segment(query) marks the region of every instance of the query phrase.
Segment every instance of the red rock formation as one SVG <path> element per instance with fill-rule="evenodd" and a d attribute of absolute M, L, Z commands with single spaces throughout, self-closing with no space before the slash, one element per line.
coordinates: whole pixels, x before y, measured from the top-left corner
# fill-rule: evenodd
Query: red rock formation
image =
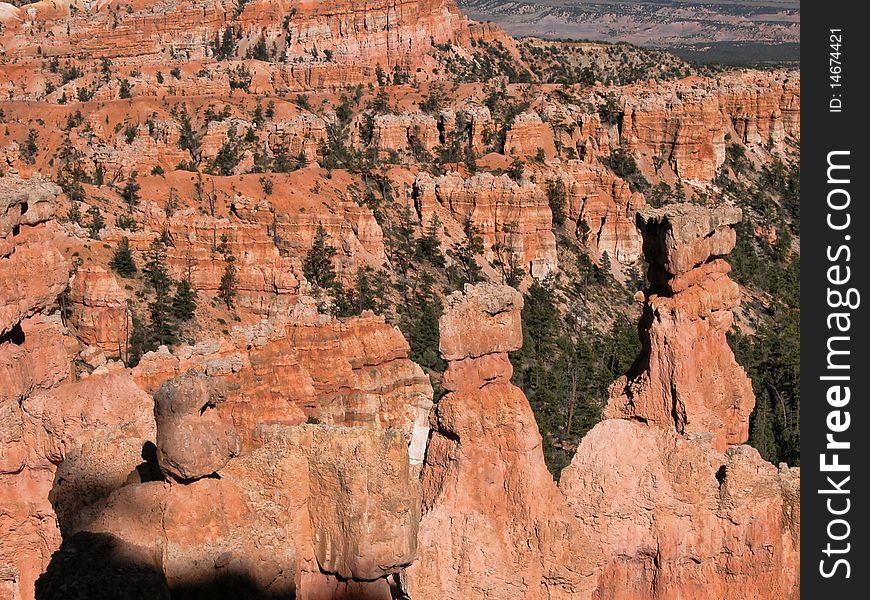
<path fill-rule="evenodd" d="M 705 209 L 690 204 L 645 211 L 637 220 L 644 236 L 645 255 L 650 264 L 648 276 L 653 286 L 646 299 L 641 335 L 644 345 L 644 352 L 627 377 L 620 378 L 611 388 L 611 398 L 605 413 L 610 418 L 636 418 L 664 427 L 672 427 L 682 434 L 710 434 L 714 446 L 722 452 L 728 444 L 739 444 L 748 440 L 748 421 L 755 404 L 751 384 L 744 370 L 736 362 L 725 337 L 733 321 L 732 310 L 739 302 L 739 287 L 726 276 L 730 266 L 717 258 L 730 252 L 736 239 L 732 225 L 741 219 L 740 210 L 731 208 Z"/>
<path fill-rule="evenodd" d="M 641 254 L 641 238 L 633 221 L 638 210 L 644 206 L 643 194 L 631 192 L 628 182 L 614 175 L 600 164 L 580 161 L 567 161 L 553 171 L 552 177 L 547 173 L 548 180 L 538 183 L 543 186 L 558 178 L 564 184 L 567 197 L 565 216 L 576 224 L 576 235 L 581 236 L 583 230 L 579 223 L 585 222 L 589 229 L 585 239 L 580 240 L 600 255 L 607 251 L 610 258 L 626 264 L 633 263 Z"/>
<path fill-rule="evenodd" d="M 542 149 L 545 159 L 552 159 L 557 155 L 554 139 L 553 129 L 549 123 L 542 121 L 539 115 L 534 112 L 525 112 L 516 116 L 507 133 L 505 144 L 505 153 L 523 157 L 536 157 Z"/>
<path fill-rule="evenodd" d="M 111 356 L 123 356 L 131 325 L 127 305 L 127 295 L 119 284 L 115 276 L 100 267 L 91 265 L 78 268 L 70 282 L 69 300 L 71 304 L 70 321 L 75 328 L 77 337 L 85 344 L 98 347 Z"/>
<path fill-rule="evenodd" d="M 488 262 L 509 265 L 513 262 L 534 278 L 542 279 L 557 268 L 555 239 L 552 229 L 552 216 L 547 199 L 539 187 L 529 182 L 518 184 L 505 175 L 496 177 L 486 172 L 465 180 L 455 172 L 434 178 L 426 174 L 420 174 L 414 184 L 414 198 L 419 208 L 423 224 L 428 224 L 436 214 L 443 223 L 451 220 L 461 225 L 467 218 L 478 229 L 484 242 L 484 256 Z"/>
<path fill-rule="evenodd" d="M 411 462 L 419 465 L 428 432 L 428 417 L 432 394 L 431 385 L 421 369 L 407 358 L 409 347 L 399 331 L 370 313 L 342 321 L 317 314 L 311 305 L 301 304 L 289 321 L 267 320 L 253 326 L 236 330 L 227 338 L 176 348 L 172 354 L 165 350 L 146 354 L 132 373 L 143 389 L 154 391 L 165 381 L 195 368 L 213 378 L 223 379 L 234 388 L 216 409 L 227 421 L 233 423 L 244 448 L 252 445 L 260 424 L 277 423 L 291 425 L 313 418 L 327 424 L 399 429 L 411 447 Z"/>
<path fill-rule="evenodd" d="M 86 519 L 114 488 L 122 484 L 140 462 L 143 443 L 154 435 L 151 398 L 134 385 L 126 375 L 91 376 L 80 382 L 59 386 L 26 398 L 17 414 L 11 413 L 10 430 L 4 433 L 17 457 L 16 464 L 4 465 L 0 479 L 3 531 L 7 532 L 0 542 L 0 562 L 11 564 L 18 572 L 22 598 L 32 597 L 34 580 L 46 567 L 52 554 L 60 545 L 60 533 Z M 64 476 L 56 479 L 55 472 L 60 464 L 64 465 Z M 6 461 L 13 457 L 7 454 Z"/>
<path fill-rule="evenodd" d="M 60 544 L 60 533 L 74 520 L 80 520 L 138 465 L 143 442 L 154 435 L 151 399 L 134 385 L 126 375 L 93 376 L 81 382 L 70 383 L 72 358 L 79 346 L 62 325 L 59 315 L 37 315 L 57 309 L 57 296 L 68 286 L 68 265 L 53 245 L 57 227 L 48 220 L 53 214 L 59 188 L 36 179 L 26 180 L 7 176 L 0 179 L 1 232 L 0 247 L 0 288 L 4 302 L 0 354 L 0 506 L 0 559 L 5 582 L 17 588 L 21 598 L 32 598 L 34 582 L 47 565 L 50 557 Z M 88 481 L 78 478 L 74 466 L 83 464 L 92 477 Z M 57 466 L 70 457 L 65 476 L 55 481 Z"/>
<path fill-rule="evenodd" d="M 440 142 L 438 126 L 434 118 L 428 115 L 420 113 L 406 113 L 398 115 L 390 114 L 373 116 L 372 143 L 382 157 L 388 156 L 391 151 L 407 154 L 414 158 L 414 153 L 422 151 L 431 155 L 435 152 Z"/>
<path fill-rule="evenodd" d="M 54 305 L 57 297 L 66 287 L 68 280 L 68 265 L 62 256 L 50 243 L 55 233 L 55 229 L 43 223 L 54 215 L 54 198 L 61 191 L 56 185 L 39 179 L 23 180 L 13 176 L 0 177 L 0 262 L 0 289 L 3 293 L 0 302 L 0 335 L 5 334 L 25 318 Z"/>
<path fill-rule="evenodd" d="M 766 463 L 754 448 L 740 445 L 748 437 L 748 421 L 754 402 L 751 385 L 742 368 L 737 365 L 725 338 L 739 296 L 737 286 L 727 278 L 728 265 L 718 257 L 730 252 L 735 242 L 731 226 L 742 218 L 739 209 L 707 209 L 689 204 L 642 212 L 638 219 L 652 286 L 646 297 L 641 333 L 644 349 L 629 373 L 613 384 L 604 420 L 583 438 L 571 465 L 562 472 L 560 487 L 592 543 L 588 555 L 595 563 L 596 583 L 592 599 L 660 599 L 680 597 L 745 598 L 799 598 L 799 470 Z"/>
<path fill-rule="evenodd" d="M 511 369 L 506 353 L 521 346 L 520 312 L 523 297 L 510 287 L 486 284 L 466 287 L 464 294 L 457 292 L 449 297 L 440 324 L 441 351 L 449 364 L 444 383 L 451 391 L 439 401 L 436 409 L 437 427 L 433 430 L 422 475 L 424 513 L 420 524 L 417 557 L 402 578 L 404 590 L 413 599 L 458 598 L 567 598 L 580 591 L 587 571 L 582 554 L 586 535 L 573 524 L 564 502 L 544 464 L 540 436 L 530 405 L 520 390 L 509 383 Z"/>
<path fill-rule="evenodd" d="M 625 113 L 620 129 L 621 142 L 635 152 L 663 158 L 682 178 L 702 182 L 711 182 L 725 159 L 726 134 L 734 141 L 778 152 L 783 152 L 785 138 L 789 136 L 796 139 L 800 137 L 799 112 L 800 101 L 799 76 L 784 72 L 762 73 L 752 71 L 714 79 L 690 78 L 656 86 L 655 93 L 650 94 L 648 89 L 630 88 L 622 90 Z"/>
<path fill-rule="evenodd" d="M 272 426 L 261 430 L 260 446 L 232 460 L 220 470 L 220 479 L 206 478 L 187 484 L 156 482 L 127 485 L 113 494 L 99 518 L 87 528 L 92 533 L 105 534 L 141 548 L 153 566 L 165 575 L 170 587 L 215 585 L 224 575 L 233 574 L 250 579 L 253 588 L 269 593 L 291 593 L 302 599 L 326 597 L 345 586 L 372 598 L 389 598 L 389 585 L 382 579 L 412 561 L 418 518 L 416 494 L 404 438 L 397 431 L 309 426 L 292 427 Z"/>
<path fill-rule="evenodd" d="M 588 554 L 596 559 L 596 583 L 593 600 L 689 598 L 711 598 L 730 600 L 749 598 L 799 598 L 799 471 L 782 466 L 778 469 L 762 459 L 754 448 L 734 445 L 723 454 L 712 448 L 704 438 L 688 439 L 670 429 L 614 418 L 596 425 L 583 439 L 571 465 L 563 471 L 560 486 L 589 539 Z"/>
<path fill-rule="evenodd" d="M 239 450 L 238 437 L 232 423 L 224 422 L 214 408 L 226 399 L 226 390 L 221 381 L 199 374 L 189 372 L 179 377 L 165 382 L 154 394 L 155 409 L 154 414 L 157 426 L 157 461 L 165 475 L 184 481 L 199 479 L 211 475 L 224 467 Z"/>
<path fill-rule="evenodd" d="M 429 70 L 436 64 L 427 54 L 434 44 L 468 41 L 468 20 L 460 14 L 453 0 L 378 0 L 361 7 L 349 0 L 326 4 L 309 0 L 251 0 L 240 12 L 218 0 L 194 0 L 182 4 L 153 0 L 136 0 L 121 12 L 102 4 L 71 12 L 42 1 L 11 12 L 15 14 L 4 23 L 2 42 L 9 56 L 30 60 L 40 55 L 35 48 L 45 48 L 54 56 L 83 56 L 94 59 L 123 57 L 137 64 L 156 64 L 168 58 L 190 62 L 211 58 L 227 27 L 232 27 L 235 40 L 232 57 L 243 59 L 262 39 L 275 65 L 249 60 L 247 68 L 253 71 L 251 91 L 258 93 L 343 85 L 374 80 L 376 64 L 390 74 L 396 64 L 411 72 L 422 65 Z M 206 82 L 193 73 L 182 73 L 182 80 L 155 81 L 152 70 L 132 77 L 134 94 L 162 95 L 230 93 L 228 72 L 236 65 L 210 67 Z M 56 93 L 74 97 L 80 87 L 96 87 L 95 97 L 101 101 L 118 98 L 118 83 L 90 77 L 72 82 Z M 15 92 L 27 93 L 25 86 Z"/>

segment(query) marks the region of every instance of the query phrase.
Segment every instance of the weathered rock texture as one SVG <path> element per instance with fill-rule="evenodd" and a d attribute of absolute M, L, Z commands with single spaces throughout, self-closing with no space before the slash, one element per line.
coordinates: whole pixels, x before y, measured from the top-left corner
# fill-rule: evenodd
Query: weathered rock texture
<path fill-rule="evenodd" d="M 580 582 L 590 571 L 583 566 L 584 532 L 576 527 L 564 501 L 544 464 L 540 435 L 528 402 L 521 390 L 510 384 L 512 369 L 506 353 L 521 346 L 520 312 L 523 297 L 510 287 L 487 284 L 467 287 L 449 297 L 440 324 L 440 348 L 449 365 L 443 383 L 450 392 L 439 401 L 436 410 L 437 425 L 431 437 L 422 476 L 424 513 L 420 525 L 417 558 L 404 574 L 403 584 L 411 598 L 566 598 L 580 590 Z"/>
<path fill-rule="evenodd" d="M 46 223 L 54 214 L 54 199 L 61 191 L 55 184 L 36 179 L 24 180 L 14 176 L 0 177 L 0 257 L 3 267 L 0 271 L 0 289 L 3 293 L 0 299 L 0 335 L 5 334 L 25 318 L 52 306 L 68 282 L 68 264 L 51 243 L 55 229 Z"/>
<path fill-rule="evenodd" d="M 640 193 L 632 192 L 627 182 L 614 175 L 600 164 L 573 160 L 560 165 L 552 179 L 541 184 L 550 185 L 553 180 L 560 180 L 565 187 L 566 197 L 565 216 L 574 223 L 579 241 L 585 243 L 600 256 L 606 251 L 611 260 L 632 264 L 641 254 L 642 239 L 634 223 L 636 212 L 644 206 L 644 197 Z M 581 223 L 585 223 L 588 229 L 585 239 L 582 239 L 583 228 Z"/>
<path fill-rule="evenodd" d="M 428 432 L 428 416 L 432 403 L 432 387 L 421 368 L 407 358 L 409 347 L 398 329 L 369 313 L 345 321 L 319 315 L 312 305 L 301 303 L 289 320 L 265 320 L 255 325 L 237 330 L 229 337 L 176 348 L 172 354 L 164 349 L 146 354 L 133 371 L 134 378 L 146 390 L 155 391 L 166 381 L 194 369 L 227 384 L 226 399 L 204 413 L 218 412 L 227 423 L 232 423 L 243 448 L 254 444 L 260 424 L 297 425 L 311 418 L 330 425 L 361 426 L 379 429 L 395 428 L 402 433 L 411 448 L 411 461 L 420 464 Z"/>
<path fill-rule="evenodd" d="M 161 469 L 166 475 L 182 480 L 195 480 L 215 473 L 226 465 L 229 460 L 238 453 L 238 438 L 233 424 L 223 422 L 214 408 L 226 399 L 226 393 L 221 381 L 210 378 L 205 375 L 190 372 L 182 376 L 166 382 L 154 394 L 157 429 L 157 458 Z"/>
<path fill-rule="evenodd" d="M 467 218 L 479 232 L 484 242 L 484 256 L 489 263 L 515 264 L 533 277 L 542 279 L 557 268 L 556 244 L 552 228 L 552 216 L 546 196 L 539 187 L 531 183 L 518 184 L 505 175 L 496 177 L 489 173 L 481 174 L 465 179 L 455 172 L 435 178 L 422 173 L 414 183 L 414 198 L 423 222 L 428 225 L 433 217 L 443 210 L 447 216 L 438 218 L 444 223 L 448 218 L 462 224 Z"/>
<path fill-rule="evenodd" d="M 243 59 L 262 39 L 274 63 L 251 61 L 249 68 L 253 71 L 252 89 L 259 91 L 338 86 L 373 80 L 378 63 L 389 74 L 397 64 L 411 72 L 421 66 L 430 66 L 425 59 L 433 45 L 468 39 L 468 23 L 452 0 L 380 0 L 361 6 L 349 0 L 328 4 L 306 0 L 251 0 L 240 9 L 217 0 L 194 0 L 182 4 L 160 0 L 136 0 L 125 11 L 116 11 L 105 5 L 95 4 L 72 12 L 39 2 L 24 8 L 11 7 L 4 21 L 3 42 L 8 54 L 24 60 L 38 56 L 37 47 L 49 49 L 53 56 L 124 59 L 141 64 L 157 63 L 171 55 L 187 62 L 200 61 L 214 55 L 214 45 L 229 27 L 235 40 L 230 58 Z M 229 91 L 229 68 L 219 67 L 204 80 L 184 71 L 181 80 L 154 81 L 153 73 L 141 72 L 131 80 L 134 93 L 151 95 L 180 94 L 191 95 Z M 117 82 L 97 82 L 96 99 L 109 100 L 120 96 Z M 78 81 L 66 89 L 68 95 L 92 81 Z M 29 27 L 40 39 L 22 33 Z"/>
<path fill-rule="evenodd" d="M 131 330 L 131 324 L 127 304 L 127 296 L 114 275 L 99 266 L 89 266 L 77 269 L 71 281 L 68 299 L 70 303 L 70 321 L 76 329 L 77 336 L 83 343 L 100 348 L 111 356 L 123 357 L 126 350 L 126 343 Z"/>
<path fill-rule="evenodd" d="M 0 530 L 0 568 L 21 598 L 33 598 L 34 581 L 45 568 L 53 552 L 60 546 L 60 533 L 87 519 L 113 489 L 123 483 L 141 460 L 142 445 L 155 434 L 150 397 L 134 385 L 127 374 L 98 375 L 73 383 L 72 357 L 78 352 L 78 342 L 68 333 L 57 313 L 59 295 L 69 283 L 68 264 L 54 245 L 57 232 L 52 218 L 60 188 L 37 179 L 25 180 L 12 176 L 0 177 L 0 250 L 0 296 L 3 300 L 0 345 Z"/>
<path fill-rule="evenodd" d="M 636 95 L 629 89 L 624 92 L 625 113 L 620 125 L 620 140 L 632 151 L 662 158 L 683 178 L 701 182 L 711 181 L 725 160 L 726 138 L 752 146 L 782 152 L 786 137 L 800 138 L 800 78 L 781 73 L 750 72 L 716 79 L 692 78 L 659 85 L 651 95 L 648 89 L 638 89 Z"/>
<path fill-rule="evenodd" d="M 598 600 L 622 598 L 655 599 L 688 597 L 737 598 L 799 598 L 800 510 L 798 469 L 767 464 L 753 448 L 741 444 L 748 438 L 748 418 L 755 401 L 749 379 L 736 363 L 725 338 L 739 295 L 737 285 L 727 278 L 728 265 L 720 258 L 734 247 L 733 225 L 742 218 L 739 209 L 708 209 L 690 205 L 677 205 L 664 209 L 644 211 L 638 217 L 652 287 L 647 291 L 641 331 L 643 350 L 628 375 L 614 382 L 604 420 L 584 437 L 570 466 L 563 470 L 560 486 L 582 528 L 591 538 L 587 556 L 595 563 L 596 582 L 592 598 Z"/>
<path fill-rule="evenodd" d="M 677 206 L 645 211 L 638 216 L 638 224 L 644 236 L 644 253 L 649 264 L 649 276 L 652 286 L 646 298 L 641 329 L 643 352 L 628 375 L 613 384 L 605 416 L 638 419 L 663 427 L 673 427 L 680 434 L 710 434 L 714 448 L 723 451 L 728 445 L 744 443 L 748 438 L 748 420 L 755 403 L 751 383 L 744 370 L 736 362 L 725 337 L 734 319 L 731 311 L 739 302 L 739 286 L 726 276 L 731 267 L 720 257 L 733 250 L 736 235 L 732 226 L 741 219 L 741 211 L 735 208 L 708 209 L 690 205 Z"/>
<path fill-rule="evenodd" d="M 219 470 L 220 478 L 205 478 L 186 484 L 155 481 L 125 486 L 110 496 L 105 510 L 87 529 L 138 547 L 157 571 L 163 573 L 171 589 L 220 587 L 222 579 L 231 574 L 249 582 L 249 594 L 296 594 L 296 598 L 326 598 L 338 592 L 389 599 L 389 586 L 384 578 L 413 561 L 419 517 L 417 484 L 410 471 L 406 441 L 398 431 L 318 426 L 273 426 L 263 428 L 259 447 L 232 459 Z"/>
<path fill-rule="evenodd" d="M 731 446 L 724 454 L 714 450 L 704 438 L 689 439 L 672 430 L 628 420 L 612 419 L 598 424 L 584 437 L 570 466 L 563 470 L 560 485 L 591 545 L 581 550 L 595 559 L 596 584 L 591 599 L 621 599 L 712 598 L 728 600 L 743 598 L 799 598 L 799 470 L 767 464 L 750 446 Z"/>

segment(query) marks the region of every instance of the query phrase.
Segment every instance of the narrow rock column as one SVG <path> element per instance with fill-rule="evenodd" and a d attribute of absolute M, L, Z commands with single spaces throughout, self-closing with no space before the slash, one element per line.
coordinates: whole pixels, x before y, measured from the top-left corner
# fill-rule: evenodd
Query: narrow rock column
<path fill-rule="evenodd" d="M 605 414 L 606 418 L 629 418 L 674 428 L 679 434 L 712 436 L 713 447 L 721 451 L 730 445 L 744 443 L 748 438 L 748 421 L 755 404 L 751 381 L 735 359 L 725 337 L 733 322 L 732 309 L 739 304 L 739 287 L 728 276 L 731 267 L 721 258 L 734 248 L 737 236 L 733 227 L 742 217 L 740 209 L 727 207 L 712 209 L 686 204 L 639 212 L 638 225 L 643 235 L 644 254 L 649 264 L 648 277 L 651 285 L 644 298 L 644 309 L 640 328 L 643 350 L 631 370 L 612 385 Z"/>
<path fill-rule="evenodd" d="M 423 505 L 415 562 L 402 574 L 402 589 L 414 600 L 498 598 L 502 599 L 577 598 L 591 569 L 581 567 L 581 553 L 572 551 L 568 540 L 580 547 L 588 545 L 544 463 L 540 434 L 531 408 L 522 391 L 510 383 L 512 368 L 507 353 L 522 347 L 521 311 L 523 300 L 519 292 L 507 286 L 481 283 L 448 296 L 440 323 L 440 351 L 449 364 L 442 384 L 449 392 L 435 407 L 436 418 L 422 471 Z"/>

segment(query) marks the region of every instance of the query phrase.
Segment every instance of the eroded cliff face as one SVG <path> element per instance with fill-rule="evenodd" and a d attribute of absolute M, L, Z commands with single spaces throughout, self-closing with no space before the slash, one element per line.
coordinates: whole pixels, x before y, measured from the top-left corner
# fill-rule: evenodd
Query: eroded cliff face
<path fill-rule="evenodd" d="M 726 142 L 733 141 L 778 152 L 784 151 L 786 138 L 800 139 L 800 78 L 778 73 L 760 73 L 752 71 L 713 81 L 700 78 L 690 78 L 676 82 L 656 85 L 652 93 L 646 89 L 627 90 L 624 102 L 624 115 L 619 126 L 620 139 L 627 147 L 648 157 L 659 157 L 669 164 L 680 177 L 697 182 L 712 182 L 726 157 Z"/>
<path fill-rule="evenodd" d="M 82 4 L 39 2 L 4 11 L 2 43 L 7 55 L 22 63 L 38 60 L 43 56 L 78 59 L 89 65 L 104 59 L 140 66 L 129 81 L 138 93 L 152 96 L 228 93 L 233 90 L 237 65 L 246 59 L 252 88 L 264 93 L 352 85 L 373 80 L 378 64 L 388 74 L 396 67 L 412 72 L 419 68 L 430 72 L 437 64 L 427 55 L 435 44 L 466 43 L 470 34 L 468 22 L 452 0 L 382 0 L 361 4 L 347 0 L 327 4 L 311 0 L 254 0 L 239 3 L 216 0 L 196 0 L 180 3 L 163 0 L 135 0 L 123 8 L 103 3 Z M 92 90 L 93 98 L 101 100 L 117 98 L 121 91 L 118 82 L 101 81 L 99 75 L 90 75 L 51 94 L 74 97 L 82 86 Z M 23 95 L 36 94 L 45 84 L 38 79 L 7 84 L 7 88 Z M 184 64 L 177 77 L 156 79 L 158 64 Z M 221 65 L 214 58 L 232 62 Z"/>
<path fill-rule="evenodd" d="M 487 173 L 465 179 L 457 173 L 434 178 L 426 174 L 419 175 L 414 184 L 413 199 L 420 212 L 422 222 L 428 224 L 436 217 L 443 223 L 455 223 L 460 227 L 467 221 L 480 233 L 484 247 L 483 257 L 490 263 L 515 264 L 536 279 L 542 279 L 557 270 L 556 243 L 552 228 L 552 217 L 545 195 L 538 186 L 528 183 L 517 183 L 505 175 L 497 177 Z"/>
<path fill-rule="evenodd" d="M 104 272 L 82 270 L 71 279 L 61 252 L 63 237 L 51 220 L 57 190 L 43 181 L 2 177 L 5 202 L 3 280 L 18 282 L 8 270 L 18 252 L 41 252 L 53 266 L 36 286 L 11 285 L 2 341 L 3 468 L 0 477 L 4 534 L 0 539 L 3 585 L 21 598 L 62 595 L 65 581 L 89 581 L 104 570 L 109 581 L 121 574 L 161 598 L 176 590 L 231 589 L 250 594 L 292 593 L 299 597 L 522 598 L 660 599 L 707 594 L 717 598 L 798 598 L 800 509 L 799 470 L 769 464 L 743 442 L 754 397 L 724 338 L 739 292 L 722 257 L 732 249 L 739 211 L 683 205 L 640 212 L 638 219 L 651 285 L 644 297 L 643 352 L 629 374 L 614 384 L 605 419 L 587 434 L 557 486 L 545 467 L 538 429 L 527 399 L 512 383 L 508 353 L 521 347 L 521 295 L 511 287 L 490 284 L 470 285 L 448 297 L 440 326 L 440 351 L 448 366 L 441 383 L 446 392 L 430 414 L 433 390 L 420 368 L 407 359 L 408 345 L 398 330 L 371 314 L 341 320 L 319 314 L 313 300 L 300 299 L 288 315 L 238 327 L 226 338 L 147 354 L 133 371 L 114 360 L 85 373 L 72 364 L 112 303 L 84 299 L 109 297 Z M 58 297 L 69 285 L 72 316 L 67 327 L 61 320 Z"/>
<path fill-rule="evenodd" d="M 70 585 L 133 590 L 151 598 L 220 591 L 241 597 L 292 595 L 303 599 L 474 598 L 667 600 L 679 597 L 796 598 L 799 560 L 799 470 L 766 464 L 746 442 L 752 387 L 724 340 L 741 294 L 723 257 L 734 248 L 738 210 L 680 206 L 648 211 L 636 185 L 606 162 L 621 147 L 650 178 L 712 191 L 729 142 L 739 142 L 759 165 L 799 136 L 799 78 L 794 72 L 738 73 L 623 88 L 460 81 L 453 69 L 472 62 L 483 41 L 516 55 L 511 41 L 492 25 L 469 25 L 451 0 L 340 1 L 252 0 L 247 2 L 138 0 L 125 3 L 38 2 L 0 10 L 4 104 L 0 140 L 0 592 L 17 599 L 69 597 Z M 588 433 L 557 486 L 544 465 L 541 436 L 528 400 L 513 384 L 509 353 L 522 347 L 521 293 L 500 284 L 469 285 L 450 295 L 460 245 L 477 230 L 484 249 L 471 259 L 489 282 L 515 279 L 519 289 L 564 273 L 575 249 L 628 265 L 645 255 L 651 286 L 641 297 L 643 352 L 630 372 L 614 383 L 603 422 Z M 382 304 L 429 291 L 446 301 L 439 332 L 441 357 L 446 363 L 436 404 L 429 373 L 412 361 L 409 341 L 382 316 L 327 317 L 330 290 L 320 289 L 305 261 L 321 229 L 335 252 L 327 258 L 342 292 L 355 291 L 359 275 L 393 277 Z M 126 236 L 140 271 L 152 243 L 159 238 L 170 277 L 189 280 L 198 295 L 196 319 L 179 326 L 181 342 L 148 353 L 128 369 L 134 315 L 146 316 L 153 293 L 142 277 L 125 278 L 109 268 L 111 253 Z M 233 308 L 215 298 L 229 264 L 237 270 Z M 405 261 L 438 274 L 441 279 L 415 281 Z M 434 317 L 408 340 L 434 335 Z M 92 226 L 90 209 L 97 209 L 106 223 Z M 50 173 L 66 191 L 39 176 Z"/>
<path fill-rule="evenodd" d="M 82 469 L 83 477 L 74 478 L 75 495 L 82 499 L 83 508 L 100 501 L 107 490 L 122 483 L 140 461 L 142 443 L 154 435 L 150 397 L 132 383 L 129 375 L 97 376 L 74 382 L 73 359 L 80 347 L 63 322 L 58 311 L 58 296 L 68 287 L 70 266 L 55 245 L 60 233 L 52 220 L 59 188 L 38 179 L 25 180 L 12 176 L 0 177 L 0 204 L 3 208 L 0 277 L 3 304 L 0 346 L 0 409 L 2 413 L 0 456 L 0 560 L 5 586 L 13 590 L 13 597 L 32 598 L 35 581 L 61 543 L 61 535 L 68 521 L 79 517 L 78 512 L 60 517 L 54 507 L 55 478 L 60 464 L 68 471 Z"/>

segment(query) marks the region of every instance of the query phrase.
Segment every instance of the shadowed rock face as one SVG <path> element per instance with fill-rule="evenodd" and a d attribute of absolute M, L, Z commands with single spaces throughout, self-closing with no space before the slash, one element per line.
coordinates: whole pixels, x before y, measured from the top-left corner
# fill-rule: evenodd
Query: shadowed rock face
<path fill-rule="evenodd" d="M 273 426 L 261 429 L 260 446 L 228 461 L 215 476 L 188 482 L 146 482 L 124 486 L 111 495 L 103 512 L 88 526 L 90 532 L 108 534 L 142 550 L 165 576 L 173 593 L 188 586 L 217 586 L 227 574 L 245 575 L 256 588 L 267 594 L 294 594 L 298 598 L 320 598 L 346 588 L 381 598 L 390 598 L 386 577 L 411 563 L 415 554 L 419 516 L 417 483 L 411 473 L 406 442 L 398 431 L 304 425 L 295 427 Z"/>

